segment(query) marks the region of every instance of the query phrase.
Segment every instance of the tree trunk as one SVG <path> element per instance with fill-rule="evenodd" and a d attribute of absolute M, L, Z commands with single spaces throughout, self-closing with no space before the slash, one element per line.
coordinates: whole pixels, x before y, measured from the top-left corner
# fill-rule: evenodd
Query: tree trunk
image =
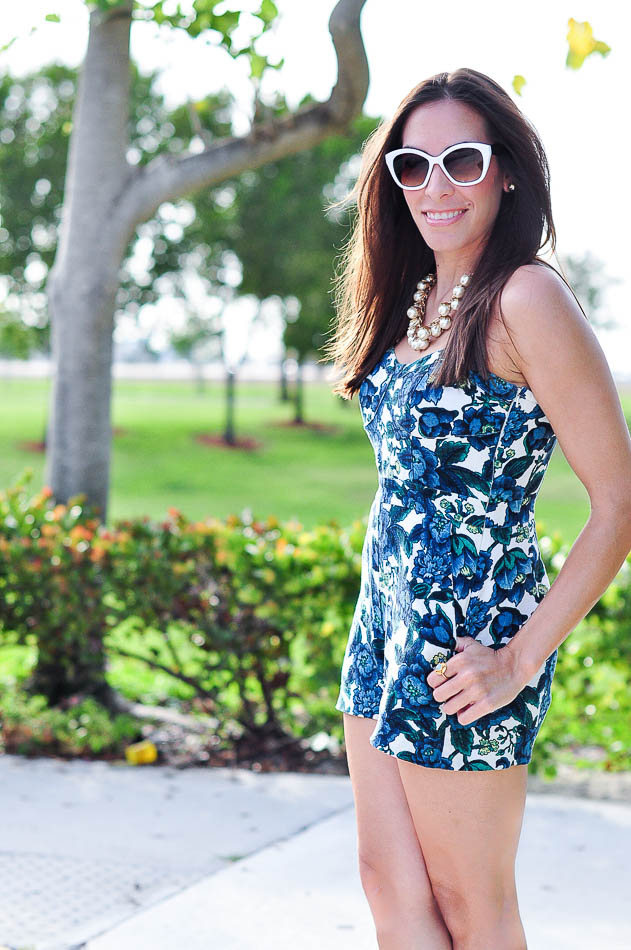
<path fill-rule="evenodd" d="M 234 445 L 236 441 L 234 418 L 235 414 L 235 373 L 231 370 L 227 370 L 226 381 L 226 419 L 224 433 L 224 440 L 230 445 Z"/>
<path fill-rule="evenodd" d="M 37 664 L 24 684 L 25 691 L 30 695 L 45 695 L 50 706 L 57 706 L 63 700 L 78 694 L 92 697 L 111 709 L 112 691 L 106 679 L 107 659 L 103 646 L 101 628 L 82 631 L 81 643 L 64 642 L 65 631 L 60 631 L 58 640 L 59 646 L 58 653 L 47 644 L 48 648 L 44 651 L 39 643 Z M 91 647 L 90 653 L 83 647 L 85 636 L 89 638 Z M 69 650 L 77 660 L 71 665 L 67 662 Z"/>
<path fill-rule="evenodd" d="M 290 399 L 286 369 L 286 357 L 284 351 L 281 355 L 279 362 L 279 397 L 281 402 L 286 402 Z"/>
<path fill-rule="evenodd" d="M 294 405 L 295 412 L 294 417 L 294 422 L 302 424 L 304 422 L 303 407 L 303 369 L 301 361 L 297 361 L 295 384 Z"/>
<path fill-rule="evenodd" d="M 106 520 L 111 439 L 110 403 L 114 304 L 121 261 L 128 242 L 128 234 L 122 232 L 114 213 L 129 173 L 125 152 L 129 94 L 129 47 L 130 3 L 108 15 L 97 9 L 91 13 L 88 46 L 85 61 L 80 73 L 69 154 L 59 246 L 47 285 L 52 335 L 53 369 L 49 423 L 50 448 L 46 478 L 57 500 L 64 503 L 75 494 L 85 491 L 89 501 L 99 506 L 102 520 Z"/>

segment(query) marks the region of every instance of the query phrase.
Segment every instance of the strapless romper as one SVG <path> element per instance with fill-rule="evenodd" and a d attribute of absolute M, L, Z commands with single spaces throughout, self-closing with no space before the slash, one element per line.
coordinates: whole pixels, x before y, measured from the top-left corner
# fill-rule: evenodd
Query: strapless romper
<path fill-rule="evenodd" d="M 437 387 L 428 379 L 441 352 L 440 348 L 410 363 L 400 363 L 391 347 L 362 382 L 358 393 L 363 425 L 375 453 L 379 484 L 369 512 L 363 548 L 360 589 L 343 659 L 336 710 L 376 720 L 369 744 L 388 754 L 427 767 L 456 770 L 501 769 L 530 762 L 535 740 L 551 702 L 551 686 L 557 659 L 556 649 L 511 702 L 465 726 L 443 711 L 426 679 L 430 671 L 455 653 L 455 636 L 470 636 L 494 650 L 507 645 L 550 588 L 535 529 L 534 504 L 556 441 L 553 428 L 531 390 L 492 374 L 486 381 L 474 371 L 460 384 Z"/>

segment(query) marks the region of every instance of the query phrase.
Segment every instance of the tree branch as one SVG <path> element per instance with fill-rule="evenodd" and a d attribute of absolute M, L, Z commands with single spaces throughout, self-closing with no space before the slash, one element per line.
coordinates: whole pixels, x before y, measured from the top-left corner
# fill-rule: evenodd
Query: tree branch
<path fill-rule="evenodd" d="M 207 690 L 200 686 L 199 682 L 195 679 L 179 672 L 146 656 L 116 646 L 111 649 L 113 654 L 141 661 L 152 669 L 162 671 L 194 688 L 198 696 L 202 696 L 208 698 L 216 699 L 218 694 L 218 689 Z M 216 664 L 205 664 L 205 669 L 220 669 L 222 666 L 221 662 Z"/>
<path fill-rule="evenodd" d="M 338 68 L 337 81 L 327 101 L 308 105 L 289 115 L 282 116 L 254 126 L 246 136 L 218 139 L 200 153 L 179 158 L 161 155 L 142 168 L 134 169 L 126 181 L 124 192 L 116 203 L 118 212 L 128 237 L 132 235 L 137 224 L 150 218 L 162 203 L 217 184 L 242 172 L 314 146 L 331 134 L 344 130 L 361 109 L 367 93 L 369 77 L 368 64 L 360 28 L 360 15 L 366 0 L 338 0 L 329 20 L 329 29 L 337 56 Z"/>

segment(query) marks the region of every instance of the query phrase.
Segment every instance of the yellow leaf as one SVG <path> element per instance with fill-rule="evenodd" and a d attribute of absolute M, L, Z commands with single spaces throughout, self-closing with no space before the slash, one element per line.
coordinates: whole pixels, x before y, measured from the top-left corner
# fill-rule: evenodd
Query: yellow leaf
<path fill-rule="evenodd" d="M 579 22 L 570 17 L 568 24 L 567 40 L 571 51 L 577 55 L 585 58 L 592 50 L 594 45 L 593 32 L 591 26 L 588 22 Z"/>
<path fill-rule="evenodd" d="M 515 91 L 518 95 L 522 95 L 522 89 L 526 82 L 525 77 L 518 74 L 513 77 L 512 85 Z"/>
<path fill-rule="evenodd" d="M 568 44 L 568 52 L 566 65 L 577 70 L 582 65 L 586 57 L 595 52 L 599 53 L 604 56 L 608 54 L 611 48 L 605 43 L 594 39 L 592 27 L 587 21 L 580 22 L 570 17 L 568 21 L 568 31 L 566 37 Z"/>

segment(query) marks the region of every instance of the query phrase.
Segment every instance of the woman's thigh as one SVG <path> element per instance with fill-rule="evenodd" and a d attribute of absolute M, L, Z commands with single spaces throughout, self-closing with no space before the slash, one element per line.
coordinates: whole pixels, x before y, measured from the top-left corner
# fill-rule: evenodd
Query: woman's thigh
<path fill-rule="evenodd" d="M 344 713 L 345 744 L 355 803 L 360 868 L 364 873 L 373 871 L 384 890 L 384 900 L 409 900 L 410 905 L 424 906 L 434 899 L 423 856 L 397 765 L 398 759 L 372 747 L 368 740 L 375 727 L 375 720 Z"/>
<path fill-rule="evenodd" d="M 522 826 L 527 786 L 527 765 L 516 765 L 503 770 L 481 771 L 442 770 L 395 759 L 434 893 L 440 905 L 457 909 L 459 917 L 483 913 L 492 905 L 515 900 L 515 861 Z"/>

